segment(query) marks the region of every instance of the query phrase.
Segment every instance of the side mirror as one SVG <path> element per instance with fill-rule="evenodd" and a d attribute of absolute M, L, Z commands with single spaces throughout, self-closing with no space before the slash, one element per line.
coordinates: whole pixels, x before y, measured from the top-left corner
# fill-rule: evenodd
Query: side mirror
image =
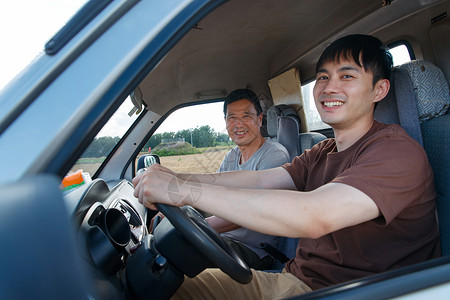
<path fill-rule="evenodd" d="M 146 168 L 156 163 L 160 164 L 160 159 L 158 155 L 154 154 L 149 154 L 139 157 L 137 164 L 137 170 L 139 170 L 143 168 Z"/>

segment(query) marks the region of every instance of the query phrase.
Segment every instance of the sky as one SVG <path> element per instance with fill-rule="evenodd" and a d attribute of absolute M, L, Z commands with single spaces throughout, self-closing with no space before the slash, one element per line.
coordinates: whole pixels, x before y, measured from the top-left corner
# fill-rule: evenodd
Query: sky
<path fill-rule="evenodd" d="M 186 129 L 199 127 L 203 125 L 209 125 L 217 132 L 226 133 L 225 122 L 223 112 L 223 102 L 218 103 L 214 103 L 197 106 L 185 107 L 174 112 L 170 115 L 168 117 L 159 128 L 157 132 L 177 132 L 180 128 Z"/>
<path fill-rule="evenodd" d="M 193 129 L 204 125 L 208 125 L 213 128 L 215 132 L 226 133 L 225 123 L 223 113 L 223 103 L 212 103 L 210 104 L 198 105 L 189 107 L 185 107 L 175 111 L 167 117 L 155 133 L 172 132 L 176 132 L 183 129 Z M 108 122 L 103 129 L 99 132 L 98 137 L 103 136 L 122 136 L 127 128 L 130 126 L 137 116 L 130 117 L 128 114 L 134 106 L 129 101 L 125 101 L 112 118 Z"/>
<path fill-rule="evenodd" d="M 0 6 L 0 39 L 2 43 L 0 49 L 0 90 L 42 52 L 45 44 L 88 0 L 19 0 L 7 1 L 3 0 Z M 160 127 L 157 132 L 171 131 L 175 132 L 181 129 L 195 128 L 207 124 L 214 128 L 216 132 L 221 132 L 225 129 L 221 104 L 210 104 L 205 107 L 188 108 L 172 113 Z M 114 120 L 113 118 L 108 127 L 101 131 L 101 135 L 116 136 L 121 128 L 126 128 L 134 118 L 130 118 L 127 114 L 133 107 L 125 103 Z"/>
<path fill-rule="evenodd" d="M 7 1 L 3 0 L 0 5 L 0 38 L 1 42 L 0 53 L 0 90 L 42 52 L 45 44 L 87 0 L 19 0 Z"/>

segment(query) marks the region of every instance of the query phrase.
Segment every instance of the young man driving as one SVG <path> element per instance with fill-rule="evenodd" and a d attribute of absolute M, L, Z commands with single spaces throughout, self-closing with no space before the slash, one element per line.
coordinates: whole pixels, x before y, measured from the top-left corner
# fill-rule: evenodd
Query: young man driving
<path fill-rule="evenodd" d="M 190 196 L 185 174 L 177 174 L 157 164 L 134 179 L 135 195 L 147 207 L 155 209 L 154 203 L 176 204 L 167 196 L 168 184 L 177 180 L 185 201 L 176 205 L 190 205 L 250 229 L 267 234 L 300 238 L 295 257 L 287 263 L 282 273 L 275 274 L 252 270 L 254 279 L 246 286 L 235 282 L 218 269 L 208 269 L 192 279 L 187 279 L 173 297 L 200 299 L 213 297 L 220 298 L 276 299 L 295 295 L 358 278 L 424 261 L 441 255 L 435 211 L 435 193 L 432 172 L 423 148 L 410 137 L 400 126 L 382 124 L 374 120 L 373 113 L 375 104 L 387 95 L 390 85 L 389 80 L 392 61 L 390 54 L 378 39 L 364 35 L 351 35 L 339 39 L 326 48 L 316 65 L 315 103 L 323 121 L 333 127 L 335 138 L 325 140 L 284 166 L 262 171 L 240 171 L 196 176 L 201 182 L 202 193 L 196 198 Z"/>

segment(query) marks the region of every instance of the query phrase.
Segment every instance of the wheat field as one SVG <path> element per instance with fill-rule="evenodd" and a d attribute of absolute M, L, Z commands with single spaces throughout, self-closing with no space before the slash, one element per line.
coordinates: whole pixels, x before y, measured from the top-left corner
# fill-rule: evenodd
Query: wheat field
<path fill-rule="evenodd" d="M 216 172 L 229 149 L 224 149 L 212 148 L 200 154 L 173 156 L 160 157 L 161 164 L 177 172 L 189 173 L 193 173 L 197 174 L 202 173 L 212 173 Z M 92 163 L 78 163 L 70 170 L 73 172 L 80 169 L 88 173 L 92 176 L 102 163 L 98 162 Z"/>
<path fill-rule="evenodd" d="M 188 173 L 193 173 L 197 174 L 202 173 L 212 173 L 216 172 L 225 156 L 228 151 L 228 149 L 224 150 L 216 151 L 206 151 L 201 154 L 184 155 L 178 156 L 174 156 L 160 157 L 161 165 L 165 166 L 177 172 Z"/>

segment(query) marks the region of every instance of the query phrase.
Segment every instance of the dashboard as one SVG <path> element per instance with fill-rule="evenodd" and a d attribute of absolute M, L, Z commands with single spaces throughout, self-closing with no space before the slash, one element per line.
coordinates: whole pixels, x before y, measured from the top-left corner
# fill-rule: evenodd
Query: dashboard
<path fill-rule="evenodd" d="M 97 179 L 64 195 L 66 206 L 75 223 L 77 244 L 86 269 L 90 271 L 96 291 L 95 299 L 169 299 L 184 281 L 184 276 L 193 278 L 208 267 L 218 267 L 236 281 L 247 284 L 252 278 L 251 270 L 236 253 L 222 241 L 219 235 L 206 221 L 202 215 L 190 206 L 179 207 L 157 204 L 158 208 L 165 216 L 151 232 L 147 229 L 153 213 L 142 205 L 134 196 L 134 188 L 131 182 L 124 180 L 107 184 L 103 179 Z"/>
<path fill-rule="evenodd" d="M 64 198 L 77 229 L 76 237 L 84 263 L 92 275 L 98 299 L 107 299 L 142 298 L 134 293 L 127 282 L 127 266 L 132 262 L 137 265 L 141 264 L 145 266 L 147 261 L 153 261 L 156 256 L 160 257 L 156 262 L 161 270 L 171 268 L 165 259 L 154 247 L 154 237 L 148 231 L 147 226 L 148 210 L 133 196 L 134 188 L 130 181 L 124 180 L 107 184 L 103 179 L 96 179 L 90 183 L 66 194 Z M 140 247 L 147 257 L 135 254 L 140 258 L 130 259 Z M 174 289 L 166 289 L 170 291 Z"/>
<path fill-rule="evenodd" d="M 195 276 L 211 264 L 204 254 L 178 231 L 167 218 L 162 219 L 153 232 L 149 232 L 148 225 L 154 213 L 143 206 L 134 196 L 134 188 L 131 182 L 124 180 L 107 183 L 102 179 L 96 179 L 64 195 L 65 202 L 77 230 L 76 238 L 83 261 L 91 274 L 96 292 L 95 299 L 167 299 L 177 290 L 184 280 L 184 275 L 191 277 Z"/>

